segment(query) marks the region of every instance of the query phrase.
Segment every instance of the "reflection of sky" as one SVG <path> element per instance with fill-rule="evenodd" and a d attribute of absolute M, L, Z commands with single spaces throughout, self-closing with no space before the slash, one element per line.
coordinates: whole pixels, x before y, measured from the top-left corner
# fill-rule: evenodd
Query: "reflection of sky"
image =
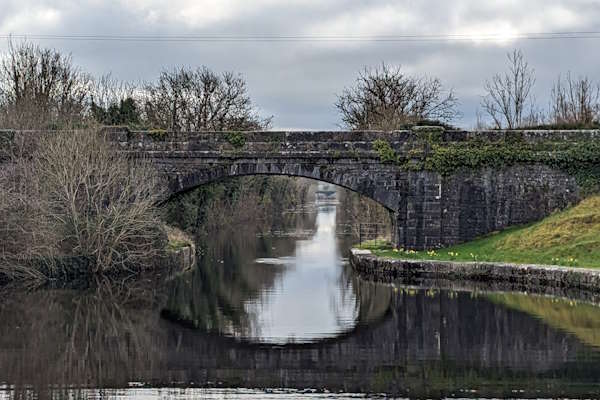
<path fill-rule="evenodd" d="M 356 304 L 354 295 L 349 295 L 352 291 L 344 290 L 342 278 L 342 263 L 336 241 L 336 207 L 318 207 L 316 234 L 309 240 L 300 240 L 296 242 L 295 257 L 289 259 L 288 269 L 270 290 L 264 292 L 262 296 L 246 305 L 247 312 L 255 315 L 256 325 L 252 327 L 255 339 L 271 342 L 308 341 L 334 335 L 353 326 L 357 316 Z"/>

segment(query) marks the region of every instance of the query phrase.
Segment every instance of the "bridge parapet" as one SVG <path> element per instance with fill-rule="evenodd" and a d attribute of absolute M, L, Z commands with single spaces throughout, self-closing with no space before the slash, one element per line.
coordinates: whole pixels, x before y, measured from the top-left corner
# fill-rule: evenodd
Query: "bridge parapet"
<path fill-rule="evenodd" d="M 240 132 L 182 132 L 160 131 L 131 131 L 125 128 L 107 128 L 113 139 L 118 142 L 124 151 L 148 154 L 152 153 L 153 157 L 181 158 L 180 157 L 233 159 L 250 158 L 287 158 L 294 157 L 308 159 L 327 158 L 332 159 L 377 160 L 390 163 L 390 159 L 382 159 L 382 154 L 375 145 L 380 142 L 389 147 L 393 153 L 394 161 L 398 158 L 408 160 L 430 154 L 432 146 L 443 147 L 460 144 L 484 143 L 488 145 L 511 143 L 522 143 L 527 146 L 547 146 L 538 150 L 546 153 L 549 145 L 559 144 L 563 145 L 589 141 L 600 142 L 600 130 L 550 130 L 480 131 L 446 130 L 440 127 L 416 127 L 411 130 L 385 132 L 379 131 L 262 131 Z"/>

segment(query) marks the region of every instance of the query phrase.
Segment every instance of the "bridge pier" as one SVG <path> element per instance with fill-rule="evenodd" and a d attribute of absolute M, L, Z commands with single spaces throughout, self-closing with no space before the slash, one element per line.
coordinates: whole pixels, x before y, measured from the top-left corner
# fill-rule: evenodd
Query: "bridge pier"
<path fill-rule="evenodd" d="M 480 236 L 515 225 L 524 224 L 539 220 L 555 211 L 576 203 L 579 199 L 579 189 L 574 179 L 561 172 L 542 165 L 520 166 L 508 167 L 502 170 L 486 169 L 474 171 L 463 171 L 446 177 L 430 171 L 408 172 L 396 213 L 395 224 L 395 242 L 399 248 L 419 250 L 440 248 L 471 240 Z"/>

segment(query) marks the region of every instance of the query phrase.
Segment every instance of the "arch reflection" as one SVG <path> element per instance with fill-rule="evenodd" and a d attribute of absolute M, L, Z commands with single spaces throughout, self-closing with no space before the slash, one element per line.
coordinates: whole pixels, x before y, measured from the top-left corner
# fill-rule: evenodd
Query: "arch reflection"
<path fill-rule="evenodd" d="M 342 257 L 336 233 L 336 205 L 322 204 L 315 207 L 314 231 L 309 238 L 279 237 L 260 237 L 256 246 L 252 248 L 240 244 L 255 240 L 251 237 L 233 239 L 230 235 L 216 248 L 207 249 L 197 269 L 173 282 L 164 316 L 189 326 L 237 338 L 245 341 L 282 344 L 289 343 L 308 343 L 337 336 L 353 329 L 358 324 L 383 317 L 389 306 L 390 296 L 382 291 L 374 297 L 359 296 L 360 285 L 350 272 Z"/>

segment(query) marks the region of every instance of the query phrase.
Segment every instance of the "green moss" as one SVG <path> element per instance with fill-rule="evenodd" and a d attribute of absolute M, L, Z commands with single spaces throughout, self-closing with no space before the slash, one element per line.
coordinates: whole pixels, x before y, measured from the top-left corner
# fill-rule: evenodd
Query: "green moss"
<path fill-rule="evenodd" d="M 361 159 L 360 158 L 360 154 L 359 150 L 355 148 L 351 148 L 348 152 L 348 155 L 353 158 L 357 160 Z"/>
<path fill-rule="evenodd" d="M 381 139 L 377 139 L 372 144 L 373 148 L 378 154 L 381 162 L 386 163 L 390 163 L 397 162 L 397 156 L 396 152 L 392 149 L 391 145 L 386 141 Z"/>
<path fill-rule="evenodd" d="M 243 148 L 246 142 L 246 139 L 243 133 L 239 132 L 229 132 L 227 135 L 227 140 L 234 148 L 238 149 Z"/>
<path fill-rule="evenodd" d="M 169 240 L 169 241 L 167 245 L 167 251 L 174 252 L 179 250 L 190 246 L 190 243 L 186 241 L 180 240 Z"/>
<path fill-rule="evenodd" d="M 376 255 L 393 258 L 429 260 L 481 261 L 523 263 L 600 268 L 600 196 L 593 196 L 583 201 L 578 205 L 567 210 L 553 215 L 537 223 L 526 226 L 514 227 L 463 244 L 441 249 L 426 251 L 414 251 L 402 249 L 393 249 L 390 244 L 367 242 L 360 247 L 374 251 Z"/>
<path fill-rule="evenodd" d="M 166 130 L 158 129 L 152 129 L 154 130 L 149 130 L 145 133 L 154 140 L 164 140 L 167 136 L 168 132 Z"/>
<path fill-rule="evenodd" d="M 413 131 L 416 137 L 421 141 L 431 145 L 434 144 L 439 143 L 442 141 L 444 130 L 444 128 L 440 126 L 422 126 L 418 127 L 414 127 Z"/>
<path fill-rule="evenodd" d="M 189 247 L 193 247 L 194 243 L 191 237 L 189 237 L 186 233 L 179 229 L 171 226 L 166 225 L 165 228 L 167 235 L 168 239 L 165 251 L 170 252 L 176 252 L 183 248 Z"/>

